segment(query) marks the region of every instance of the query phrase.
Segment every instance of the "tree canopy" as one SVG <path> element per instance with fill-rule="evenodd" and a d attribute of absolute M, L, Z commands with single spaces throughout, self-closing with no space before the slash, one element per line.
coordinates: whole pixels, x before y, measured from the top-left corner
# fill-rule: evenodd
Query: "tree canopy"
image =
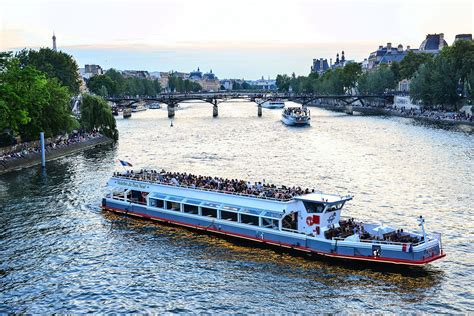
<path fill-rule="evenodd" d="M 100 97 L 87 94 L 83 94 L 82 96 L 81 115 L 80 122 L 85 131 L 89 132 L 95 130 L 99 131 L 106 136 L 117 141 L 118 137 L 118 131 L 116 127 L 116 122 L 111 110 L 107 103 L 104 99 Z"/>
<path fill-rule="evenodd" d="M 25 49 L 17 53 L 16 56 L 19 59 L 22 66 L 29 65 L 44 73 L 48 78 L 56 78 L 60 84 L 68 88 L 69 92 L 76 95 L 79 91 L 80 85 L 80 80 L 77 63 L 75 61 L 72 56 L 60 51 L 55 51 L 49 48 L 42 48 L 39 50 L 27 50 Z"/>
<path fill-rule="evenodd" d="M 23 140 L 30 140 L 37 139 L 41 130 L 48 137 L 68 132 L 78 127 L 78 123 L 73 117 L 69 108 L 70 96 L 68 89 L 60 84 L 56 78 L 50 78 L 46 75 L 30 65 L 22 66 L 18 58 L 12 58 L 4 63 L 4 68 L 0 75 L 0 131 L 8 131 L 14 135 L 20 135 Z"/>

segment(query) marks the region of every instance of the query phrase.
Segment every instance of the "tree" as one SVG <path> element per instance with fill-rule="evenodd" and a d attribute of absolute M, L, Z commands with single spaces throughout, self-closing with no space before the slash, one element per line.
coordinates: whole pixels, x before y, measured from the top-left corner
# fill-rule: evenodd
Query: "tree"
<path fill-rule="evenodd" d="M 108 96 L 108 92 L 106 87 L 103 84 L 99 90 L 98 95 L 100 95 L 102 97 L 106 97 Z"/>
<path fill-rule="evenodd" d="M 96 130 L 102 133 L 106 136 L 114 140 L 118 140 L 118 131 L 116 127 L 116 122 L 111 110 L 106 101 L 100 97 L 87 94 L 83 94 L 82 99 L 81 112 L 81 116 L 80 120 L 81 124 L 85 131 L 89 132 Z"/>
<path fill-rule="evenodd" d="M 283 75 L 277 75 L 276 80 L 276 84 L 278 91 L 283 92 L 288 92 L 290 85 L 290 78 L 285 74 Z"/>
<path fill-rule="evenodd" d="M 70 94 L 67 88 L 60 85 L 57 79 L 48 77 L 30 65 L 21 65 L 19 58 L 13 58 L 6 63 L 5 69 L 0 73 L 0 130 L 10 130 L 13 135 L 19 135 L 25 140 L 30 140 L 37 139 L 40 132 L 44 131 L 46 136 L 49 137 L 68 132 L 77 126 L 77 122 L 73 117 L 69 108 Z"/>
<path fill-rule="evenodd" d="M 359 79 L 358 84 L 358 88 L 361 93 L 368 94 L 381 94 L 385 92 L 390 89 L 394 89 L 396 85 L 395 76 L 389 67 L 385 66 L 380 66 L 378 69 L 368 72 L 362 75 Z"/>
<path fill-rule="evenodd" d="M 397 84 L 402 78 L 401 79 L 400 68 L 400 64 L 397 62 L 392 62 L 390 66 L 390 68 L 394 76 L 394 80 Z"/>
<path fill-rule="evenodd" d="M 109 95 L 109 93 L 114 96 L 113 91 L 117 91 L 116 84 L 111 78 L 106 75 L 97 75 L 92 77 L 88 80 L 87 85 L 90 91 L 91 92 L 98 95 L 101 95 L 101 91 L 102 87 L 105 87 Z"/>
<path fill-rule="evenodd" d="M 24 49 L 16 54 L 16 57 L 19 58 L 21 65 L 24 66 L 29 65 L 46 74 L 47 78 L 56 78 L 60 84 L 67 87 L 70 93 L 75 94 L 79 93 L 80 81 L 77 64 L 70 54 L 69 55 L 63 52 L 55 51 L 49 48 L 42 48 L 37 51 Z"/>
<path fill-rule="evenodd" d="M 353 88 L 355 88 L 358 79 L 362 73 L 362 67 L 360 63 L 349 63 L 343 68 L 342 75 L 342 82 L 344 87 L 346 91 L 350 91 Z"/>
<path fill-rule="evenodd" d="M 427 53 L 414 53 L 413 51 L 409 51 L 407 55 L 404 57 L 400 63 L 400 79 L 411 79 L 420 66 L 421 65 L 431 61 L 432 59 L 432 55 Z"/>
<path fill-rule="evenodd" d="M 415 101 L 420 101 L 429 107 L 438 106 L 446 110 L 456 110 L 460 104 L 461 98 L 457 92 L 458 85 L 461 80 L 460 70 L 456 69 L 456 65 L 454 60 L 448 58 L 442 55 L 438 55 L 432 62 L 422 65 L 413 78 L 410 87 L 411 98 Z"/>

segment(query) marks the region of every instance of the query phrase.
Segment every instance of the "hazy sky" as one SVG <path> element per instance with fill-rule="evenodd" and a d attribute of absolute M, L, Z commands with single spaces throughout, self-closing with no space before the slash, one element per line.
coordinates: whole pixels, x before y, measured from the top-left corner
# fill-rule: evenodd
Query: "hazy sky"
<path fill-rule="evenodd" d="M 448 44 L 452 44 L 456 33 L 473 33 L 473 3 L 468 0 L 435 1 L 407 0 L 388 1 L 378 0 L 351 1 L 347 0 L 322 1 L 316 0 L 180 0 L 176 1 L 166 0 L 68 0 L 61 1 L 33 0 L 0 0 L 0 50 L 11 50 L 51 46 L 51 33 L 56 32 L 58 48 L 73 55 L 81 67 L 87 63 L 96 63 L 105 68 L 157 70 L 162 71 L 175 70 L 188 72 L 198 67 L 205 71 L 212 69 L 221 78 L 241 78 L 252 79 L 263 76 L 274 76 L 279 73 L 308 74 L 313 58 L 334 58 L 337 52 L 344 50 L 347 59 L 362 60 L 380 45 L 389 42 L 417 47 L 428 33 L 444 33 Z"/>

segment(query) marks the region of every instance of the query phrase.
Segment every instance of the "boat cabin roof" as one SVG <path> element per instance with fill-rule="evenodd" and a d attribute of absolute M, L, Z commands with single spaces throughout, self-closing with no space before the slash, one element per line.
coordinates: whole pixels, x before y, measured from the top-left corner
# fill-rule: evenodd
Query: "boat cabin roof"
<path fill-rule="evenodd" d="M 314 192 L 312 193 L 306 194 L 294 197 L 295 200 L 299 200 L 313 202 L 320 202 L 330 204 L 334 204 L 338 203 L 345 202 L 352 199 L 352 196 L 342 196 L 331 194 L 327 194 L 320 192 Z"/>

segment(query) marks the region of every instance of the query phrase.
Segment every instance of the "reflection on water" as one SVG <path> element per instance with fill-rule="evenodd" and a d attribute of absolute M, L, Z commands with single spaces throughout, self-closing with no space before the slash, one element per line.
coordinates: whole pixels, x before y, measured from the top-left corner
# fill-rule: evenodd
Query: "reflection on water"
<path fill-rule="evenodd" d="M 312 109 L 312 126 L 304 129 L 290 129 L 279 122 L 280 111 L 264 110 L 263 117 L 258 119 L 256 107 L 249 103 L 238 102 L 219 106 L 219 118 L 213 120 L 211 107 L 206 104 L 184 104 L 170 128 L 165 109 L 134 113 L 131 120 L 117 119 L 121 137 L 118 145 L 89 151 L 48 163 L 46 174 L 36 167 L 0 176 L 0 311 L 23 312 L 164 312 L 255 312 L 259 313 L 365 311 L 398 312 L 464 312 L 474 310 L 472 287 L 474 267 L 472 239 L 473 157 L 473 134 L 462 129 L 430 127 L 413 119 L 354 116 Z M 345 212 L 367 221 L 385 221 L 401 227 L 415 227 L 417 214 L 426 215 L 429 230 L 443 232 L 443 241 L 448 257 L 423 269 L 384 269 L 310 258 L 197 233 L 184 229 L 102 212 L 97 207 L 105 190 L 105 183 L 117 164 L 117 158 L 128 160 L 138 167 L 149 167 L 253 180 L 265 179 L 275 183 L 315 187 L 324 191 L 355 195 Z"/>

